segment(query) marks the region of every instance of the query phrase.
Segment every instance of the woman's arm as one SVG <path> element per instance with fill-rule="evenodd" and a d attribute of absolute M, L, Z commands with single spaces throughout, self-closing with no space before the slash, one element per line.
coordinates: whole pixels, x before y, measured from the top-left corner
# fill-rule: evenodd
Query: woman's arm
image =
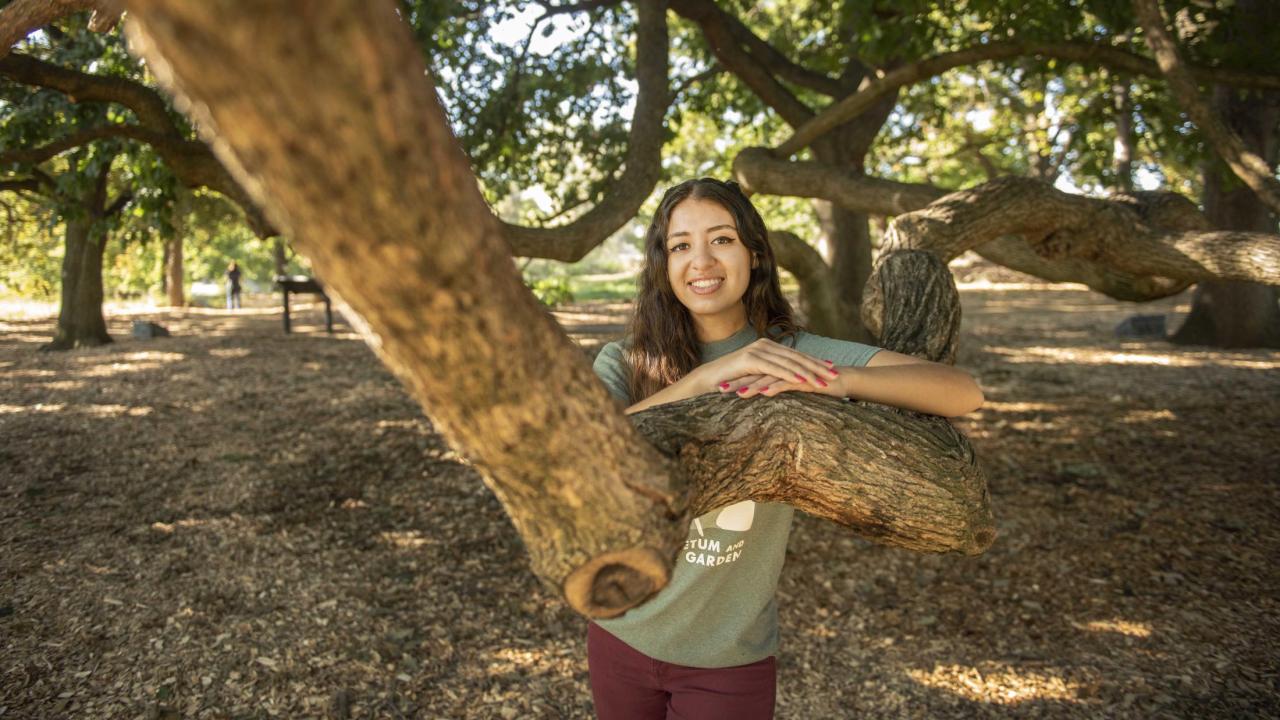
<path fill-rule="evenodd" d="M 715 392 L 716 388 L 714 382 L 705 376 L 707 366 L 703 365 L 696 368 L 675 383 L 630 406 L 624 411 L 627 415 L 659 405 L 674 402 L 707 393 Z"/>
<path fill-rule="evenodd" d="M 966 372 L 951 366 L 885 350 L 879 350 L 864 367 L 838 367 L 840 393 L 851 398 L 890 405 L 924 413 L 950 417 L 967 414 L 980 408 L 984 401 L 983 393 L 974 378 Z"/>

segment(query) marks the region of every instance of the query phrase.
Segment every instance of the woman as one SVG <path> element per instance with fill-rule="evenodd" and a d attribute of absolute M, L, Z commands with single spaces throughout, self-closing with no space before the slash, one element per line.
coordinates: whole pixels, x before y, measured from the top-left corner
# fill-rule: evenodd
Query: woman
<path fill-rule="evenodd" d="M 627 404 L 628 413 L 710 392 L 731 393 L 743 398 L 787 392 L 810 392 L 872 401 L 945 416 L 963 415 L 980 407 L 983 394 L 971 376 L 958 369 L 858 343 L 831 339 L 803 332 L 781 292 L 775 260 L 762 219 L 735 183 L 703 178 L 679 184 L 666 192 L 648 231 L 636 307 L 624 341 L 607 344 L 598 355 L 593 368 L 614 395 Z M 793 509 L 786 504 L 745 501 L 714 510 L 694 520 L 667 587 L 652 599 L 618 617 L 588 624 L 588 659 L 593 698 L 601 720 L 653 718 L 748 719 L 773 717 L 778 639 L 775 592 L 785 553 Z"/>

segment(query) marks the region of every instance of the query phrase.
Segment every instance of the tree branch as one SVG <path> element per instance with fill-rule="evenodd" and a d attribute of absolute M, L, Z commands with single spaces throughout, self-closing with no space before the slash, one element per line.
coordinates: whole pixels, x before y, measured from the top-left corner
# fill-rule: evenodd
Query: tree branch
<path fill-rule="evenodd" d="M 919 209 L 948 194 L 949 190 L 931 185 L 904 183 L 870 177 L 814 161 L 797 162 L 778 159 L 766 148 L 748 148 L 739 152 L 733 162 L 733 171 L 736 179 L 747 192 L 775 195 L 816 198 L 831 201 L 853 212 L 891 216 Z"/>
<path fill-rule="evenodd" d="M 1192 73 L 1187 69 L 1176 44 L 1169 32 L 1158 4 L 1153 0 L 1132 0 L 1134 13 L 1142 27 L 1147 45 L 1155 56 L 1173 95 L 1188 115 L 1204 134 L 1209 143 L 1232 170 L 1273 212 L 1280 214 L 1280 184 L 1268 162 L 1248 149 L 1241 138 L 1223 121 L 1201 94 Z"/>
<path fill-rule="evenodd" d="M 771 44 L 762 39 L 753 32 L 734 15 L 722 12 L 724 23 L 732 35 L 765 70 L 776 77 L 819 92 L 830 97 L 841 97 L 848 93 L 848 88 L 838 79 L 812 71 L 790 60 Z"/>
<path fill-rule="evenodd" d="M 49 157 L 77 145 L 104 137 L 127 137 L 151 144 L 186 187 L 206 187 L 227 197 L 241 207 L 249 224 L 261 238 L 277 234 L 258 209 L 203 142 L 189 139 L 168 111 L 164 98 L 155 90 L 140 83 L 122 78 L 104 77 L 65 68 L 18 53 L 0 58 L 0 75 L 20 83 L 62 92 L 73 102 L 113 102 L 131 109 L 140 122 L 138 126 L 123 124 L 85 130 L 39 149 L 7 152 L 0 158 L 32 152 L 31 159 L 50 152 Z M 11 161 L 35 163 L 44 161 L 15 159 Z"/>
<path fill-rule="evenodd" d="M 32 32 L 74 13 L 87 10 L 93 11 L 89 24 L 91 31 L 100 32 L 110 30 L 118 20 L 119 12 L 111 0 L 15 0 L 0 9 L 0 58 L 5 57 L 14 45 Z"/>
<path fill-rule="evenodd" d="M 0 59 L 0 74 L 22 84 L 56 90 L 68 96 L 72 102 L 115 102 L 132 110 L 142 125 L 154 131 L 173 132 L 174 125 L 164 100 L 156 91 L 142 84 L 127 79 L 94 75 L 61 67 L 29 56 L 14 53 Z"/>
<path fill-rule="evenodd" d="M 110 217 L 122 211 L 134 197 L 132 192 L 122 192 L 117 198 L 104 209 L 103 214 L 104 217 Z"/>
<path fill-rule="evenodd" d="M 1160 77 L 1160 68 L 1155 62 L 1119 48 L 1109 46 L 1067 43 L 1035 43 L 1020 41 L 994 42 L 938 55 L 899 67 L 866 83 L 858 92 L 845 97 L 802 125 L 793 124 L 798 130 L 773 151 L 780 157 L 790 157 L 822 136 L 864 112 L 885 95 L 903 86 L 938 75 L 952 69 L 981 62 L 1032 56 L 1053 58 L 1080 63 L 1092 63 L 1135 74 Z M 1197 68 L 1193 71 L 1197 78 L 1241 86 L 1280 89 L 1280 76 L 1210 68 Z"/>
<path fill-rule="evenodd" d="M 923 209 L 895 218 L 882 245 L 882 253 L 894 249 L 927 249 L 945 261 L 1000 237 L 1020 236 L 1045 259 L 1079 258 L 1131 274 L 1155 276 L 1191 282 L 1215 279 L 1248 281 L 1280 285 L 1280 236 L 1266 233 L 1209 231 L 1207 221 L 1186 199 L 1173 193 L 1155 192 L 1136 193 L 1106 200 L 1069 194 L 1053 188 L 1049 183 L 1029 178 L 1005 177 L 946 196 Z"/>
<path fill-rule="evenodd" d="M 41 192 L 44 185 L 40 180 L 33 178 L 25 178 L 14 180 L 0 180 L 0 191 L 5 191 L 20 192 L 24 191 L 37 193 Z"/>
<path fill-rule="evenodd" d="M 721 64 L 740 79 L 766 104 L 772 108 L 789 124 L 796 128 L 813 117 L 813 111 L 796 98 L 772 73 L 764 61 L 749 53 L 741 47 L 738 35 L 743 31 L 750 34 L 749 30 L 744 28 L 736 33 L 732 28 L 740 23 L 737 18 L 724 11 L 715 3 L 710 0 L 672 0 L 671 6 L 678 14 L 698 24 L 711 49 Z"/>
<path fill-rule="evenodd" d="M 666 130 L 663 120 L 670 101 L 668 89 L 668 39 L 665 3 L 654 0 L 637 3 L 639 15 L 636 67 L 639 90 L 628 138 L 628 146 L 622 174 L 614 181 L 600 203 L 569 224 L 551 228 L 535 228 L 503 223 L 503 231 L 515 255 L 576 262 L 634 217 L 661 177 L 661 152 Z"/>

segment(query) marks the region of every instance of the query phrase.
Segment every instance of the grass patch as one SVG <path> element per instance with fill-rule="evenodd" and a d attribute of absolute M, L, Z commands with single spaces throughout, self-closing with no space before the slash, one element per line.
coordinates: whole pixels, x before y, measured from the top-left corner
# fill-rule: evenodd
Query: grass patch
<path fill-rule="evenodd" d="M 572 277 L 570 284 L 574 300 L 578 302 L 596 300 L 621 301 L 633 299 L 636 292 L 634 278 L 626 278 L 603 280 L 592 280 L 576 277 Z"/>

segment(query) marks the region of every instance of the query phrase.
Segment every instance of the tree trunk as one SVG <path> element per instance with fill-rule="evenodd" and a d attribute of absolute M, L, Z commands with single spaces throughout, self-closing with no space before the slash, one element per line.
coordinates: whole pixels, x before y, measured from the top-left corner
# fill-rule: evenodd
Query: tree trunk
<path fill-rule="evenodd" d="M 184 233 L 178 233 L 166 242 L 167 251 L 165 272 L 166 278 L 166 291 L 169 307 L 185 307 L 184 284 Z"/>
<path fill-rule="evenodd" d="M 54 338 L 39 349 L 49 351 L 98 346 L 113 342 L 107 331 L 103 310 L 104 295 L 102 277 L 103 258 L 107 236 L 102 223 L 111 161 L 107 159 L 80 200 L 81 208 L 78 216 L 65 222 L 65 252 L 61 275 L 60 311 Z"/>
<path fill-rule="evenodd" d="M 1133 183 L 1133 162 L 1135 154 L 1136 139 L 1133 120 L 1133 109 L 1130 97 L 1131 85 L 1127 77 L 1122 76 L 1112 86 L 1115 115 L 1116 136 L 1113 148 L 1113 172 L 1115 176 L 1115 188 L 1121 192 L 1132 192 L 1134 188 Z"/>
<path fill-rule="evenodd" d="M 102 260 L 106 241 L 105 233 L 95 230 L 91 218 L 66 221 L 65 252 L 61 275 L 61 304 L 55 335 L 52 341 L 42 346 L 41 350 L 62 350 L 103 345 L 113 341 L 107 331 L 103 310 Z"/>
<path fill-rule="evenodd" d="M 837 316 L 810 318 L 810 330 L 822 335 L 861 342 L 870 342 L 872 338 L 862 324 L 860 313 L 864 289 L 873 265 L 868 214 L 819 199 L 815 205 L 828 250 L 831 273 L 836 295 L 840 300 Z M 814 155 L 825 163 L 841 168 L 845 173 L 860 176 L 865 174 L 865 156 L 892 109 L 898 93 L 888 94 L 862 114 L 815 142 L 812 148 Z"/>
<path fill-rule="evenodd" d="M 1254 283 L 1210 281 L 1199 284 L 1193 294 L 1191 311 L 1182 325 L 1170 338 L 1173 343 L 1184 345 L 1204 345 L 1228 348 L 1280 348 L 1280 309 L 1277 305 L 1277 287 Z M 1226 230 L 1276 232 L 1276 220 L 1254 192 L 1234 178 L 1220 161 L 1213 159 L 1204 168 L 1204 211 L 1214 226 Z M 1249 150 L 1275 164 L 1278 140 L 1276 129 L 1280 115 L 1275 94 L 1268 98 L 1257 92 L 1234 91 L 1219 87 L 1214 94 L 1214 105 L 1232 129 L 1241 136 Z"/>
<path fill-rule="evenodd" d="M 173 236 L 166 241 L 165 268 L 167 298 L 170 307 L 185 307 L 184 284 L 184 246 L 187 229 L 187 218 L 190 207 L 190 190 L 179 186 L 172 208 L 172 216 Z"/>
<path fill-rule="evenodd" d="M 284 238 L 280 236 L 276 236 L 273 240 L 272 249 L 273 258 L 276 276 L 282 276 L 286 275 L 287 267 L 286 244 Z"/>

